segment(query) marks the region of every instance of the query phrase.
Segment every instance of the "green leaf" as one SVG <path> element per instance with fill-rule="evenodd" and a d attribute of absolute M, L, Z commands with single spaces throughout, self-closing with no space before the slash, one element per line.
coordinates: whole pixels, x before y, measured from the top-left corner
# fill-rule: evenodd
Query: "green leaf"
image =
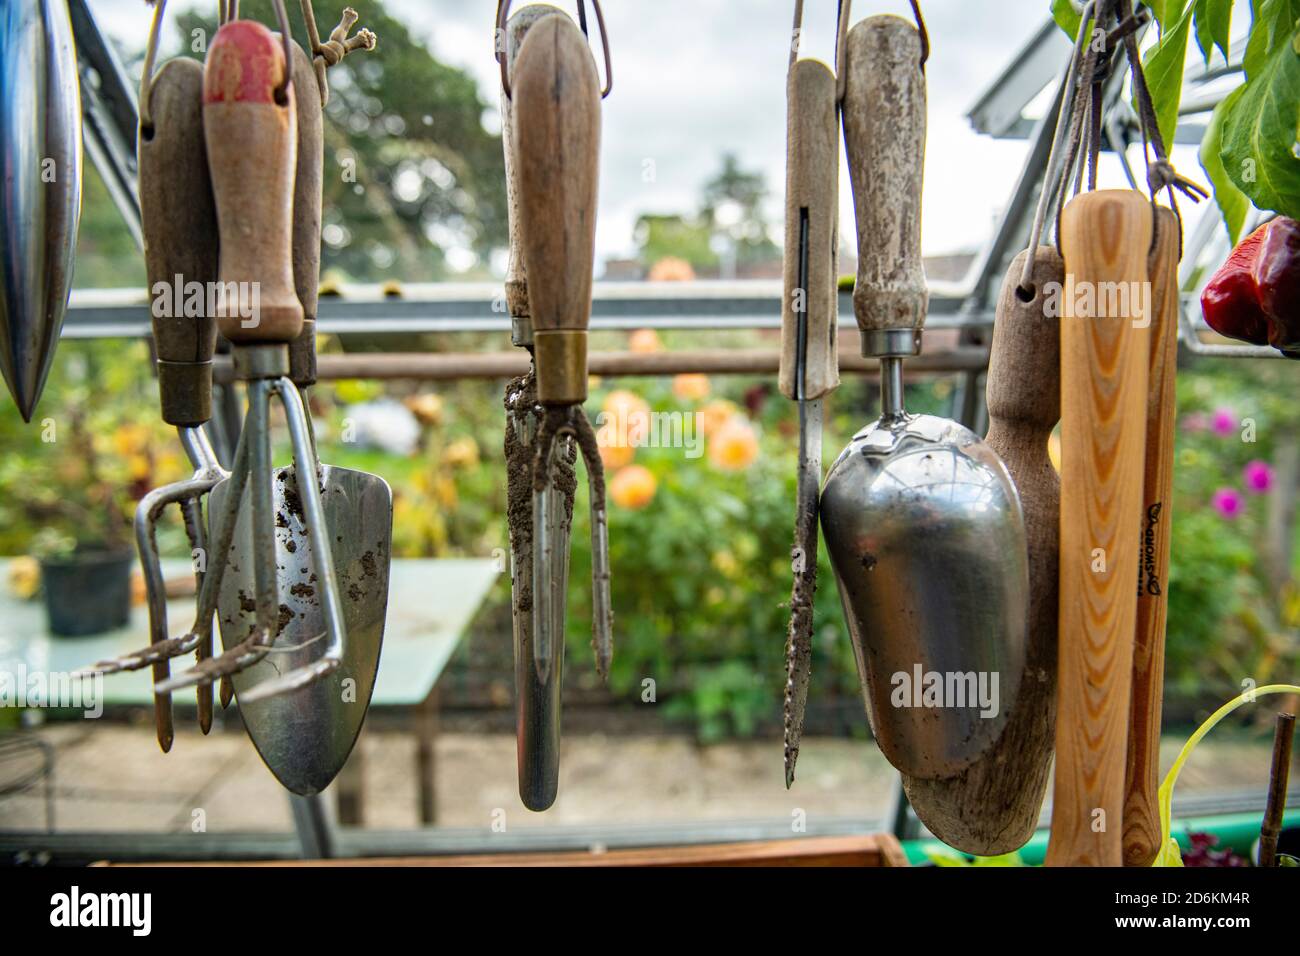
<path fill-rule="evenodd" d="M 1212 114 L 1200 147 L 1200 158 L 1201 164 L 1213 188 L 1215 200 L 1222 214 L 1231 243 L 1235 246 L 1240 235 L 1249 207 L 1249 201 L 1226 173 L 1220 154 L 1222 146 L 1222 133 L 1225 120 L 1245 91 L 1245 85 L 1234 90 L 1218 104 Z"/>
<path fill-rule="evenodd" d="M 1081 22 L 1081 12 L 1074 7 L 1070 0 L 1052 0 L 1051 9 L 1051 14 L 1054 20 L 1073 42 L 1077 37 Z"/>
<path fill-rule="evenodd" d="M 1290 38 L 1297 20 L 1300 19 L 1300 0 L 1251 0 L 1252 18 L 1251 30 L 1243 60 L 1243 65 L 1248 79 L 1253 79 L 1272 54 Z"/>
<path fill-rule="evenodd" d="M 1230 29 L 1232 9 L 1234 0 L 1195 0 L 1195 12 L 1194 16 L 1197 42 L 1204 58 L 1204 62 L 1208 65 L 1214 47 L 1217 46 L 1227 62 L 1230 40 Z"/>
<path fill-rule="evenodd" d="M 1185 55 L 1195 4 L 1187 4 L 1174 25 L 1163 30 L 1160 40 L 1143 58 L 1143 69 L 1162 139 L 1167 149 L 1172 145 L 1181 98 Z"/>
<path fill-rule="evenodd" d="M 1297 136 L 1300 131 L 1300 31 L 1290 43 L 1280 44 L 1244 87 L 1233 108 L 1225 114 L 1220 155 L 1225 171 L 1240 190 L 1261 210 L 1271 210 L 1292 218 L 1300 218 L 1300 160 L 1296 153 Z"/>
<path fill-rule="evenodd" d="M 1178 16 L 1182 11 L 1182 4 L 1186 0 L 1148 0 L 1147 5 L 1151 10 L 1157 22 L 1162 29 L 1169 25 L 1171 18 Z M 1171 10 L 1176 4 L 1178 9 Z"/>

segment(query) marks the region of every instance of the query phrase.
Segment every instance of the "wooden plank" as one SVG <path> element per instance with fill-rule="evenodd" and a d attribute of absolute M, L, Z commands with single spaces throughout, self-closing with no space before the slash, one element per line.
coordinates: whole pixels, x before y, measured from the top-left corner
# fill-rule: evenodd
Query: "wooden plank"
<path fill-rule="evenodd" d="M 529 853 L 410 857 L 393 857 L 295 861 L 280 860 L 249 863 L 219 862 L 200 862 L 185 864 L 119 864 L 126 866 L 185 865 L 202 866 L 260 866 L 281 867 L 304 866 L 387 867 L 544 867 L 567 866 L 592 867 L 699 867 L 722 866 L 764 867 L 785 866 L 814 867 L 907 867 L 909 863 L 897 839 L 888 833 L 847 837 L 814 837 L 755 842 L 658 847 L 592 852 Z"/>

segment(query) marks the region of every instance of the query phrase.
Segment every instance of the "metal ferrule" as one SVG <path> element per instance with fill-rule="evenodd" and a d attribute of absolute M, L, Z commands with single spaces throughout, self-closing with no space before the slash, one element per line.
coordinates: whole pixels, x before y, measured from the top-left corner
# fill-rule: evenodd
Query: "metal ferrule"
<path fill-rule="evenodd" d="M 538 402 L 543 405 L 575 405 L 585 402 L 588 392 L 587 355 L 587 330 L 539 330 L 534 333 L 534 354 L 536 362 Z"/>
<path fill-rule="evenodd" d="M 236 377 L 241 380 L 250 381 L 261 379 L 274 379 L 289 375 L 290 368 L 289 349 L 286 343 L 273 343 L 275 344 L 237 345 L 233 350 L 233 364 Z"/>
<path fill-rule="evenodd" d="M 918 355 L 921 350 L 921 328 L 898 328 L 897 329 L 865 330 L 861 332 L 861 354 L 865 357 L 882 357 L 891 356 L 908 357 Z"/>

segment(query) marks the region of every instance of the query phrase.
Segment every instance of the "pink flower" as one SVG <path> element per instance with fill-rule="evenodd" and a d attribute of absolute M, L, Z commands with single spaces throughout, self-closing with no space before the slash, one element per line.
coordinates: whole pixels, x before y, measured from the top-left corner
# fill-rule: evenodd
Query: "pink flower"
<path fill-rule="evenodd" d="M 1183 419 L 1183 426 L 1184 430 L 1190 433 L 1206 432 L 1209 428 L 1209 421 L 1208 416 L 1200 412 L 1186 414 Z"/>
<path fill-rule="evenodd" d="M 1212 428 L 1215 434 L 1220 437 L 1226 437 L 1234 433 L 1237 428 L 1236 413 L 1230 408 L 1222 407 L 1213 412 L 1212 423 Z"/>
<path fill-rule="evenodd" d="M 1221 488 L 1215 492 L 1212 498 L 1212 504 L 1222 517 L 1228 519 L 1236 518 L 1243 511 L 1243 500 L 1241 495 L 1235 488 Z"/>
<path fill-rule="evenodd" d="M 1273 473 L 1269 464 L 1261 460 L 1252 460 L 1244 467 L 1243 478 L 1247 489 L 1252 492 L 1261 494 L 1269 491 L 1273 482 Z"/>

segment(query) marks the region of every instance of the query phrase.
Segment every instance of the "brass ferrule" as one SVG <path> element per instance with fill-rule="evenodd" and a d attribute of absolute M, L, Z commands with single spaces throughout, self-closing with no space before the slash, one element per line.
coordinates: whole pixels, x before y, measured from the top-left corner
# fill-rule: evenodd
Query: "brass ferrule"
<path fill-rule="evenodd" d="M 587 360 L 587 344 L 588 334 L 586 330 L 534 330 L 534 355 L 537 372 L 537 390 L 539 403 L 543 405 L 569 405 L 580 404 L 586 400 L 588 385 Z"/>

